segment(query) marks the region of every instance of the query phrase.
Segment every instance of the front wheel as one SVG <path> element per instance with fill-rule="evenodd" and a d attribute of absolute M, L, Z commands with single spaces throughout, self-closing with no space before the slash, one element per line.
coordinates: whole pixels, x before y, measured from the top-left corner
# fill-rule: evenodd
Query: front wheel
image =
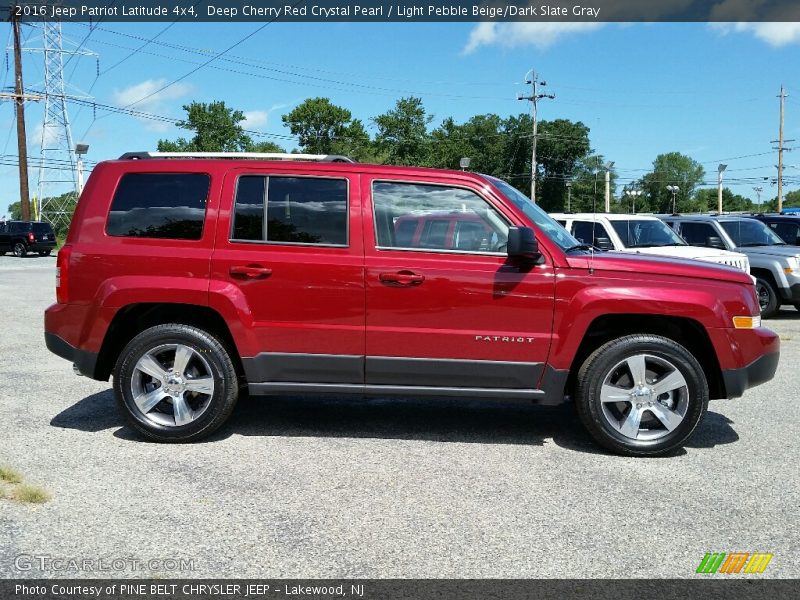
<path fill-rule="evenodd" d="M 13 253 L 16 257 L 21 258 L 27 255 L 27 246 L 22 242 L 16 242 L 13 247 Z"/>
<path fill-rule="evenodd" d="M 114 368 L 114 391 L 118 406 L 132 427 L 149 439 L 162 442 L 186 442 L 198 440 L 210 434 L 222 425 L 230 415 L 237 401 L 239 387 L 237 375 L 229 353 L 221 341 L 211 334 L 196 327 L 179 324 L 167 324 L 149 328 L 132 339 L 123 350 Z"/>
<path fill-rule="evenodd" d="M 588 357 L 578 372 L 576 396 L 576 408 L 581 421 L 598 444 L 617 453 L 630 456 L 652 456 L 665 454 L 682 446 L 695 430 L 707 408 L 709 394 L 707 381 L 701 366 L 688 350 L 673 340 L 660 336 L 643 334 L 627 336 L 610 341 L 599 348 Z"/>
<path fill-rule="evenodd" d="M 773 316 L 778 312 L 779 308 L 778 296 L 773 286 L 766 280 L 761 278 L 757 278 L 756 283 L 756 291 L 758 299 L 762 318 L 769 318 Z"/>

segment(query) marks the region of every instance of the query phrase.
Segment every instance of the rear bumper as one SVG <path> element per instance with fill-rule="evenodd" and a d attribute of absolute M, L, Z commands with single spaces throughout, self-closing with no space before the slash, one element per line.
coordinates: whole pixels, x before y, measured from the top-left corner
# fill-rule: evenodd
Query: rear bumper
<path fill-rule="evenodd" d="M 727 369 L 722 371 L 726 392 L 727 398 L 737 398 L 742 396 L 746 389 L 757 386 L 772 379 L 777 369 L 780 353 L 774 352 L 760 357 L 748 365 L 744 367 L 736 369 Z"/>
<path fill-rule="evenodd" d="M 95 376 L 95 369 L 98 357 L 97 353 L 88 352 L 74 347 L 60 337 L 52 333 L 45 332 L 45 340 L 47 348 L 52 352 L 60 357 L 72 362 L 74 369 L 80 374 L 92 378 Z"/>

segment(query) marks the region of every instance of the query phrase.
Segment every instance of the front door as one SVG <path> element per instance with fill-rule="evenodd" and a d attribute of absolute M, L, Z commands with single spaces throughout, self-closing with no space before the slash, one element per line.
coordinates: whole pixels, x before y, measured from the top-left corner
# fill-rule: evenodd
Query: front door
<path fill-rule="evenodd" d="M 364 176 L 362 183 L 365 217 L 373 217 L 374 227 L 365 227 L 365 254 L 367 305 L 366 330 L 366 387 L 385 386 L 451 394 L 483 389 L 506 390 L 514 396 L 537 388 L 549 352 L 554 304 L 554 272 L 548 256 L 543 264 L 534 266 L 510 262 L 506 255 L 506 242 L 513 217 L 498 210 L 477 190 L 462 183 L 444 185 L 420 179 L 413 181 L 395 181 Z"/>

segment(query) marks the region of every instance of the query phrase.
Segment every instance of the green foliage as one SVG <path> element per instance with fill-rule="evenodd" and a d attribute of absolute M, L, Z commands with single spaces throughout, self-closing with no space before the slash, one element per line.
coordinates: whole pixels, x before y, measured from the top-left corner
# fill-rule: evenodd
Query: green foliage
<path fill-rule="evenodd" d="M 690 212 L 695 209 L 693 200 L 695 189 L 703 180 L 705 172 L 701 164 L 689 157 L 678 152 L 673 152 L 658 155 L 653 163 L 653 171 L 645 175 L 638 184 L 644 193 L 641 198 L 645 199 L 649 211 L 663 213 L 671 213 L 673 209 L 673 194 L 665 188 L 669 185 L 678 186 L 679 190 L 675 195 L 676 211 L 681 212 Z"/>
<path fill-rule="evenodd" d="M 318 97 L 306 100 L 281 118 L 283 123 L 289 127 L 292 134 L 298 136 L 302 150 L 309 153 L 320 154 L 333 154 L 335 141 L 348 135 L 360 135 L 358 128 L 352 129 L 352 116 L 349 110 L 332 104 L 329 99 Z"/>
<path fill-rule="evenodd" d="M 741 195 L 734 193 L 727 187 L 722 190 L 723 212 L 751 211 L 755 208 L 751 200 Z M 694 204 L 690 210 L 700 212 L 716 212 L 718 207 L 718 190 L 715 188 L 706 188 L 698 191 L 695 196 Z"/>
<path fill-rule="evenodd" d="M 429 138 L 427 127 L 433 119 L 433 115 L 428 115 L 420 98 L 410 97 L 398 100 L 394 108 L 381 115 L 374 117 L 373 121 L 378 130 L 375 141 L 379 151 L 384 155 L 390 164 L 405 165 L 423 165 L 428 162 Z"/>
<path fill-rule="evenodd" d="M 784 194 L 783 201 L 783 208 L 791 208 L 800 207 L 800 190 L 795 190 Z M 778 203 L 777 200 L 777 195 L 775 197 L 763 203 L 762 212 L 776 212 Z"/>
<path fill-rule="evenodd" d="M 182 106 L 187 114 L 186 119 L 178 122 L 176 126 L 195 132 L 194 137 L 190 140 L 179 138 L 175 141 L 159 140 L 157 150 L 165 152 L 205 152 L 224 151 L 228 152 L 245 151 L 253 143 L 245 133 L 241 124 L 245 119 L 244 112 L 227 107 L 223 101 L 216 101 L 207 104 L 196 102 Z"/>

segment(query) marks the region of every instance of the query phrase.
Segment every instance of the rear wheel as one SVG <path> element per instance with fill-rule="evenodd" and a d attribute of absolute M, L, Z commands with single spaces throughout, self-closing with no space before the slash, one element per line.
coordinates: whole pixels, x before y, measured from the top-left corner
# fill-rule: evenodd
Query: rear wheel
<path fill-rule="evenodd" d="M 198 440 L 212 433 L 226 421 L 236 404 L 239 388 L 237 375 L 228 351 L 215 336 L 199 328 L 178 324 L 153 326 L 132 339 L 122 351 L 114 370 L 114 392 L 119 407 L 132 427 L 149 439 L 165 442 L 185 442 Z"/>
<path fill-rule="evenodd" d="M 760 307 L 762 318 L 769 318 L 773 316 L 778 312 L 779 306 L 777 293 L 771 283 L 766 280 L 761 278 L 757 278 L 756 283 L 756 290 Z"/>
<path fill-rule="evenodd" d="M 579 370 L 576 398 L 576 406 L 579 417 L 593 438 L 606 449 L 629 456 L 651 456 L 664 454 L 679 448 L 690 436 L 700 421 L 707 407 L 709 394 L 706 377 L 700 365 L 691 353 L 673 340 L 656 335 L 631 335 L 613 340 L 603 345 L 590 355 Z"/>
<path fill-rule="evenodd" d="M 24 242 L 16 242 L 13 247 L 13 252 L 15 256 L 20 258 L 26 256 L 27 252 L 27 247 Z"/>

